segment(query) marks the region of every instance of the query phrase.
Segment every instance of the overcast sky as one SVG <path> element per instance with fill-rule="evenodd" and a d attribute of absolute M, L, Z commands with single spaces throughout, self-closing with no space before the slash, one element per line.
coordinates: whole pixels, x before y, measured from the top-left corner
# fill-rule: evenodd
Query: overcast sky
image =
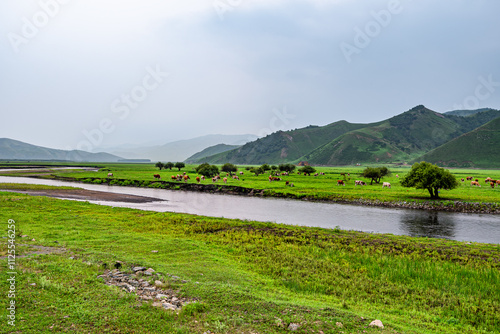
<path fill-rule="evenodd" d="M 352 0 L 193 0 L 1 0 L 0 8 L 0 136 L 55 148 L 97 149 L 128 143 L 167 142 L 209 134 L 248 134 L 265 135 L 272 131 L 326 124 L 340 120 L 362 123 L 378 121 L 398 114 L 420 104 L 441 112 L 458 108 L 500 107 L 500 0 L 417 0 L 356 1 Z"/>

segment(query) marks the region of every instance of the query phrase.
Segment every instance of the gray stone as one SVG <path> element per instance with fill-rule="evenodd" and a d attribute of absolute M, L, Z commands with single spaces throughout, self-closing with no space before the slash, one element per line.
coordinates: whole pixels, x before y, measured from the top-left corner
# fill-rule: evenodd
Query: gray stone
<path fill-rule="evenodd" d="M 300 326 L 300 324 L 292 323 L 290 323 L 288 327 L 288 330 L 293 331 L 299 330 L 298 329 Z"/>
<path fill-rule="evenodd" d="M 162 294 L 157 294 L 156 297 L 158 299 L 165 299 L 169 297 L 168 295 Z"/>
<path fill-rule="evenodd" d="M 374 327 L 375 326 L 380 328 L 384 328 L 384 326 L 382 322 L 379 320 L 377 319 L 373 321 L 368 325 L 372 327 Z"/>
<path fill-rule="evenodd" d="M 175 305 L 168 303 L 164 302 L 163 305 L 164 308 L 167 309 L 173 310 L 177 310 L 177 307 Z"/>
<path fill-rule="evenodd" d="M 133 267 L 132 269 L 134 272 L 143 271 L 147 269 L 148 268 L 142 267 Z"/>

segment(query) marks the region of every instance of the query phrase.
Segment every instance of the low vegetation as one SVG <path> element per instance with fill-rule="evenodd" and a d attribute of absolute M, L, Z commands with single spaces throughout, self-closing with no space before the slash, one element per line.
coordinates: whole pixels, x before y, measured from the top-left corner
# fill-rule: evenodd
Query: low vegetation
<path fill-rule="evenodd" d="M 205 333 L 285 333 L 290 324 L 299 324 L 298 333 L 497 333 L 500 328 L 500 247 L 493 245 L 344 231 L 337 229 L 329 230 L 169 213 L 159 213 L 94 205 L 86 203 L 0 192 L 0 221 L 15 220 L 17 228 L 16 242 L 24 255 L 37 245 L 60 249 L 64 252 L 35 255 L 17 259 L 17 332 L 55 332 L 72 331 L 84 333 Z M 198 300 L 178 312 L 163 310 L 137 298 L 117 287 L 105 285 L 97 276 L 113 265 L 120 260 L 125 271 L 136 265 L 150 267 L 163 274 L 162 283 L 183 297 Z M 6 260 L 1 258 L 0 289 L 8 291 Z M 386 327 L 382 330 L 367 325 L 374 319 L 380 319 Z M 5 297 L 2 301 L 2 319 L 6 313 Z M 6 245 L 1 243 L 0 254 L 6 254 Z"/>

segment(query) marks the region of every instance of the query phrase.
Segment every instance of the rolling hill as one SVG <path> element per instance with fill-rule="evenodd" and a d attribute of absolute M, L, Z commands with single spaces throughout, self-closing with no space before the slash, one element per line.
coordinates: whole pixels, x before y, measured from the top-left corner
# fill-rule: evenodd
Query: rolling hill
<path fill-rule="evenodd" d="M 249 143 L 237 149 L 207 157 L 203 160 L 210 163 L 222 163 L 229 162 L 239 164 L 252 164 L 294 162 L 304 160 L 315 165 L 345 165 L 358 163 L 379 163 L 402 162 L 410 161 L 447 142 L 479 127 L 495 118 L 500 117 L 500 111 L 488 109 L 471 113 L 467 116 L 458 116 L 451 114 L 442 114 L 428 109 L 421 105 L 384 121 L 368 124 L 352 124 L 345 121 L 341 121 L 320 127 L 312 126 L 291 131 L 279 131 L 268 136 Z"/>
<path fill-rule="evenodd" d="M 414 160 L 417 161 L 426 161 L 437 164 L 441 166 L 452 167 L 469 167 L 492 168 L 500 168 L 500 151 L 499 147 L 500 141 L 500 117 L 499 117 L 472 131 L 450 141 Z"/>
<path fill-rule="evenodd" d="M 300 159 L 316 165 L 345 165 L 360 162 L 378 163 L 403 162 L 413 159 L 455 138 L 480 126 L 494 118 L 500 116 L 500 112 L 493 110 L 473 114 L 467 117 L 444 115 L 428 109 L 423 106 L 418 106 L 406 112 L 374 125 L 368 126 L 361 129 L 349 132 L 341 136 L 305 155 Z"/>
<path fill-rule="evenodd" d="M 233 145 L 219 144 L 217 145 L 211 146 L 193 155 L 185 160 L 186 163 L 202 163 L 204 159 L 206 157 L 232 150 L 237 148 L 241 146 L 237 145 Z"/>
<path fill-rule="evenodd" d="M 6 138 L 0 138 L 0 159 L 7 160 L 50 160 L 65 161 L 88 162 L 116 162 L 122 158 L 118 156 L 102 152 L 98 153 L 93 153 L 77 150 L 70 150 L 72 151 L 54 149 L 28 144 L 23 142 Z"/>
<path fill-rule="evenodd" d="M 224 163 L 229 162 L 233 163 L 248 164 L 279 163 L 293 161 L 298 159 L 306 152 L 308 152 L 347 132 L 367 126 L 364 124 L 354 124 L 344 121 L 340 121 L 324 126 L 310 126 L 300 129 L 288 131 L 279 131 L 257 140 L 246 144 L 236 149 L 211 156 L 204 159 L 208 163 Z"/>

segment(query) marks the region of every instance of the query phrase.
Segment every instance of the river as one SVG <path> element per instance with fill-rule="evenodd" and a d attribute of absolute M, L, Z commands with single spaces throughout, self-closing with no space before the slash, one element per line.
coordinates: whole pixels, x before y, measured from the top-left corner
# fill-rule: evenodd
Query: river
<path fill-rule="evenodd" d="M 217 217 L 234 218 L 245 220 L 268 221 L 282 224 L 329 228 L 338 227 L 342 229 L 369 232 L 451 239 L 456 240 L 500 244 L 500 215 L 451 213 L 432 211 L 373 207 L 342 204 L 320 203 L 294 200 L 237 196 L 157 189 L 87 184 L 30 178 L 0 176 L 0 183 L 20 183 L 78 187 L 90 190 L 159 198 L 159 202 L 141 203 L 130 203 L 90 201 L 97 204 L 131 208 L 161 212 L 177 212 Z"/>

